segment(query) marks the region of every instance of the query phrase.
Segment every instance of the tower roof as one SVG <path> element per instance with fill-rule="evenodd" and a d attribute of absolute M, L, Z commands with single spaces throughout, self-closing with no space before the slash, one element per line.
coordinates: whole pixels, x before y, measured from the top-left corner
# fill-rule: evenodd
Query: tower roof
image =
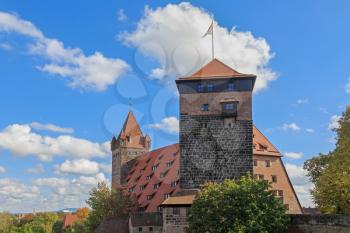
<path fill-rule="evenodd" d="M 222 78 L 232 78 L 236 77 L 238 78 L 251 77 L 255 77 L 255 75 L 249 74 L 244 74 L 240 73 L 217 59 L 214 59 L 208 63 L 190 76 L 186 77 L 180 78 L 180 80 L 196 80 L 201 79 Z"/>
<path fill-rule="evenodd" d="M 143 135 L 138 123 L 137 122 L 135 117 L 132 111 L 129 111 L 128 115 L 124 123 L 121 134 L 123 134 L 126 136 L 141 136 Z"/>

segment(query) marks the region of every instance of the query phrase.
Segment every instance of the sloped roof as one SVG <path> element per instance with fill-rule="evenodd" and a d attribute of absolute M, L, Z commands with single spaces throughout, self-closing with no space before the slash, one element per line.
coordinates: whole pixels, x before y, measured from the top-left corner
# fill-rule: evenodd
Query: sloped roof
<path fill-rule="evenodd" d="M 171 197 L 175 197 L 168 200 L 165 199 L 165 194 L 170 194 L 177 193 L 179 190 L 178 179 L 179 181 L 179 170 L 180 164 L 179 157 L 179 144 L 175 144 L 154 150 L 137 157 L 132 168 L 131 168 L 127 177 L 127 183 L 125 186 L 127 190 L 134 189 L 133 196 L 136 197 L 141 207 L 144 207 L 146 212 L 156 212 L 158 207 L 166 200 L 166 203 L 188 203 L 194 198 L 194 194 L 188 193 L 182 196 L 176 195 Z M 281 156 L 277 149 L 273 146 L 261 132 L 254 126 L 253 133 L 254 133 L 253 142 L 255 144 L 264 144 L 263 148 L 255 146 L 253 150 L 254 155 Z M 160 184 L 159 188 L 155 188 L 155 184 Z M 172 186 L 172 183 L 176 182 L 176 186 Z M 163 178 L 160 174 L 166 174 Z M 141 186 L 145 186 L 142 191 Z"/>
<path fill-rule="evenodd" d="M 255 75 L 249 74 L 244 74 L 240 73 L 222 62 L 217 59 L 214 59 L 201 68 L 190 76 L 181 78 L 178 80 L 191 80 L 204 79 L 216 77 L 222 78 L 223 77 L 255 77 Z"/>
<path fill-rule="evenodd" d="M 74 224 L 78 219 L 77 215 L 75 214 L 68 214 L 64 216 L 63 225 L 64 228 L 71 226 L 75 225 Z"/>
<path fill-rule="evenodd" d="M 142 136 L 142 132 L 140 128 L 132 111 L 129 111 L 129 112 L 123 126 L 122 131 L 126 136 Z"/>

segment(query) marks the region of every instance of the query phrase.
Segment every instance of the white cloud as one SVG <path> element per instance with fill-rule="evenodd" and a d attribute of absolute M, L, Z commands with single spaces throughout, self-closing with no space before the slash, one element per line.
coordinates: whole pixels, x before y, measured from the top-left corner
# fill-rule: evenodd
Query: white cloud
<path fill-rule="evenodd" d="M 5 179 L 0 179 L 0 200 L 3 205 L 5 200 L 9 201 L 14 200 L 19 200 L 28 199 L 28 200 L 37 196 L 40 192 L 37 186 L 29 186 L 25 185 L 14 179 L 4 178 Z M 1 206 L 0 209 L 1 211 Z"/>
<path fill-rule="evenodd" d="M 38 164 L 37 166 L 32 168 L 28 168 L 26 171 L 29 173 L 35 173 L 33 174 L 38 173 L 43 173 L 45 170 L 43 165 L 42 164 Z"/>
<path fill-rule="evenodd" d="M 315 131 L 315 130 L 311 128 L 307 128 L 306 131 L 306 132 L 310 133 L 314 133 Z"/>
<path fill-rule="evenodd" d="M 125 9 L 119 9 L 117 12 L 117 20 L 121 22 L 123 22 L 127 20 L 128 18 L 125 13 L 124 10 Z"/>
<path fill-rule="evenodd" d="M 52 124 L 44 124 L 37 122 L 33 122 L 29 124 L 31 128 L 41 130 L 45 130 L 55 132 L 64 133 L 68 133 L 70 134 L 74 132 L 74 129 L 72 128 L 65 128 Z"/>
<path fill-rule="evenodd" d="M 70 182 L 68 181 L 70 180 L 63 178 L 59 178 L 53 177 L 51 178 L 40 178 L 33 181 L 33 184 L 36 185 L 41 186 L 45 186 L 52 187 L 52 188 L 68 186 Z"/>
<path fill-rule="evenodd" d="M 348 82 L 345 86 L 345 90 L 347 94 L 348 92 L 350 95 L 350 78 L 349 76 Z"/>
<path fill-rule="evenodd" d="M 100 169 L 104 172 L 108 174 L 111 174 L 112 172 L 112 165 L 110 164 L 106 164 L 100 163 L 99 166 Z"/>
<path fill-rule="evenodd" d="M 4 12 L 0 12 L 0 32 L 15 33 L 31 38 L 34 42 L 29 46 L 30 48 L 29 52 L 34 55 L 38 55 L 46 59 L 49 63 L 37 67 L 42 71 L 57 75 L 66 78 L 70 87 L 78 87 L 86 90 L 103 91 L 109 86 L 115 83 L 129 68 L 128 64 L 121 59 L 109 58 L 106 57 L 99 52 L 86 56 L 82 50 L 78 48 L 66 48 L 61 41 L 45 37 L 43 33 L 30 22 L 22 19 L 17 15 Z"/>
<path fill-rule="evenodd" d="M 11 45 L 7 43 L 0 43 L 0 48 L 6 51 L 11 51 L 13 49 Z"/>
<path fill-rule="evenodd" d="M 160 65 L 158 70 L 153 70 L 152 75 L 157 71 L 163 70 L 167 75 L 162 76 L 165 83 L 173 85 L 173 81 L 175 77 L 187 75 L 195 71 L 211 59 L 211 40 L 209 37 L 201 38 L 207 30 L 211 22 L 211 18 L 210 13 L 201 8 L 193 6 L 189 3 L 181 3 L 177 5 L 171 4 L 153 9 L 146 7 L 142 18 L 138 23 L 135 31 L 121 33 L 118 38 L 128 45 L 138 48 L 140 52 L 147 56 L 155 59 Z M 267 66 L 273 56 L 269 45 L 264 38 L 258 37 L 254 37 L 251 32 L 243 32 L 239 31 L 234 28 L 230 30 L 220 25 L 215 21 L 214 34 L 215 32 L 215 57 L 221 60 L 232 67 L 243 73 L 252 73 L 258 76 L 255 87 L 256 91 L 266 88 L 269 82 L 276 79 L 277 75 Z"/>
<path fill-rule="evenodd" d="M 107 182 L 107 184 L 109 184 L 108 181 L 103 173 L 99 173 L 95 175 L 97 176 L 80 176 L 78 179 L 74 179 L 73 178 L 72 183 L 80 185 L 86 185 L 95 186 L 100 182 Z"/>
<path fill-rule="evenodd" d="M 299 159 L 303 157 L 303 153 L 301 152 L 285 152 L 284 155 L 286 157 L 294 159 Z"/>
<path fill-rule="evenodd" d="M 40 159 L 46 161 L 51 160 L 53 156 L 60 156 L 84 158 L 97 157 L 106 157 L 109 153 L 109 142 L 101 143 L 92 142 L 87 140 L 66 135 L 55 137 L 43 136 L 39 134 L 31 132 L 31 127 L 28 125 L 13 124 L 8 126 L 0 132 L 0 149 L 4 149 L 9 150 L 12 154 L 21 156 L 36 155 Z"/>
<path fill-rule="evenodd" d="M 0 174 L 7 172 L 6 171 L 5 167 L 1 166 L 0 167 Z"/>
<path fill-rule="evenodd" d="M 294 188 L 297 194 L 302 206 L 307 207 L 313 207 L 314 205 L 312 197 L 310 191 L 313 188 L 313 184 L 311 183 L 306 175 L 307 174 L 305 170 L 300 166 L 299 166 L 292 164 L 287 163 L 285 166 Z"/>
<path fill-rule="evenodd" d="M 286 131 L 289 130 L 296 131 L 300 131 L 301 128 L 295 123 L 291 123 L 289 124 L 285 123 L 284 125 L 283 123 L 282 129 Z"/>
<path fill-rule="evenodd" d="M 299 99 L 297 100 L 297 104 L 305 104 L 309 103 L 309 101 L 306 97 L 306 99 Z"/>
<path fill-rule="evenodd" d="M 74 161 L 68 160 L 65 161 L 61 164 L 56 166 L 56 172 L 60 173 L 73 174 L 79 174 L 88 175 L 95 174 L 99 172 L 99 166 L 97 162 L 88 160 L 89 159 L 80 159 L 76 160 L 72 160 Z"/>
<path fill-rule="evenodd" d="M 162 119 L 160 123 L 151 124 L 150 127 L 154 129 L 160 130 L 171 133 L 178 133 L 179 131 L 179 120 L 175 117 L 167 117 L 163 119 Z"/>
<path fill-rule="evenodd" d="M 330 122 L 328 126 L 328 129 L 331 130 L 338 129 L 340 125 L 339 126 L 339 121 L 341 118 L 341 116 L 335 115 L 333 115 L 330 120 Z"/>

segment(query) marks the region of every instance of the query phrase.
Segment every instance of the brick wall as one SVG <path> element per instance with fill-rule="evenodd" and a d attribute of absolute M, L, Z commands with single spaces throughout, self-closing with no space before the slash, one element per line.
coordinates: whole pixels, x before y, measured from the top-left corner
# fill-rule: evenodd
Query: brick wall
<path fill-rule="evenodd" d="M 249 172 L 253 173 L 253 150 L 252 142 L 253 126 L 251 120 L 233 120 L 228 122 L 225 126 L 224 119 L 221 115 L 212 115 L 192 116 L 185 114 L 180 114 L 180 186 L 184 189 L 190 189 L 197 188 L 202 184 L 208 181 L 222 182 L 225 179 L 235 179 Z"/>
<path fill-rule="evenodd" d="M 288 233 L 346 233 L 350 233 L 350 215 L 323 215 L 290 215 L 290 223 Z"/>

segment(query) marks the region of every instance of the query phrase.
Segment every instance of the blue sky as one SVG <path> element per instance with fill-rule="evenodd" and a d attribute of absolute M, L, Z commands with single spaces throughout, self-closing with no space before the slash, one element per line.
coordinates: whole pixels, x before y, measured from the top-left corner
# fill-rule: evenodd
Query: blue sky
<path fill-rule="evenodd" d="M 255 90 L 253 109 L 254 123 L 285 156 L 284 161 L 303 205 L 312 205 L 307 189 L 311 188 L 301 168 L 303 161 L 321 152 L 325 153 L 334 148 L 334 134 L 330 129 L 337 126 L 336 120 L 350 100 L 350 33 L 348 29 L 350 2 L 342 1 L 279 1 L 192 1 L 187 3 L 176 1 L 113 1 L 58 1 L 54 2 L 5 0 L 0 3 L 0 157 L 0 200 L 6 205 L 1 205 L 0 210 L 17 211 L 47 210 L 83 206 L 89 189 L 99 180 L 110 180 L 108 142 L 113 134 L 117 134 L 129 109 L 129 98 L 132 98 L 132 108 L 144 131 L 152 136 L 152 147 L 156 148 L 177 142 L 178 98 L 173 80 L 177 77 L 189 74 L 210 60 L 210 38 L 200 38 L 210 24 L 210 14 L 214 15 L 216 56 L 239 71 L 257 74 L 259 82 Z"/>

